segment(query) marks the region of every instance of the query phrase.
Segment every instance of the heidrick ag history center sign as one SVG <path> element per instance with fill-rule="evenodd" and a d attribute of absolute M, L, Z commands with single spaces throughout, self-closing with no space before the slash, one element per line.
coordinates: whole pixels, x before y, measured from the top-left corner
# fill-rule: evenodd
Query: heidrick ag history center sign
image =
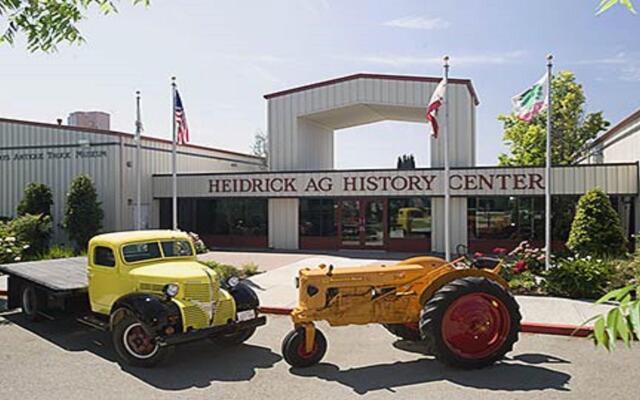
<path fill-rule="evenodd" d="M 178 176 L 178 196 L 183 197 L 288 197 L 408 196 L 442 196 L 444 192 L 444 171 L 440 169 L 416 169 L 412 170 L 361 170 L 339 171 L 265 172 L 234 174 L 187 174 Z M 544 195 L 544 168 L 531 167 L 517 168 L 483 168 L 452 169 L 449 174 L 448 185 L 453 196 L 482 195 Z M 552 168 L 552 193 L 557 194 L 581 194 L 594 187 L 600 187 L 609 193 L 630 194 L 637 193 L 637 165 L 633 164 L 591 165 Z M 153 185 L 154 198 L 171 197 L 171 175 L 155 175 Z"/>

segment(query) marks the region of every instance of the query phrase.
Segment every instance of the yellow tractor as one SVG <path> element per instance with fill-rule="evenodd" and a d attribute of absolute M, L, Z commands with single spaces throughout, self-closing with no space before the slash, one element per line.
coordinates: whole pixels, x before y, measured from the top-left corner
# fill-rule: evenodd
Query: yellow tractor
<path fill-rule="evenodd" d="M 503 264 L 499 260 L 484 258 L 469 260 L 461 258 L 448 262 L 440 258 L 424 256 L 407 259 L 396 264 L 341 268 L 323 265 L 313 269 L 307 268 L 300 270 L 295 282 L 299 292 L 299 305 L 291 312 L 294 328 L 282 341 L 282 352 L 285 359 L 293 367 L 306 367 L 319 363 L 328 348 L 325 336 L 314 325 L 314 321 L 326 321 L 331 326 L 378 323 L 395 335 L 405 340 L 422 341 L 431 354 L 443 363 L 460 368 L 480 368 L 494 363 L 511 350 L 518 338 L 521 317 L 518 304 L 508 290 L 507 282 L 498 275 Z"/>

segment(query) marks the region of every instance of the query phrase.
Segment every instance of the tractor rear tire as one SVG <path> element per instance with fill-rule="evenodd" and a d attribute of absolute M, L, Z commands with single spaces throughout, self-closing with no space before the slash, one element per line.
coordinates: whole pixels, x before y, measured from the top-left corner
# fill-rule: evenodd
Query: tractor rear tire
<path fill-rule="evenodd" d="M 417 327 L 412 327 L 406 324 L 383 324 L 384 328 L 393 335 L 400 338 L 404 340 L 413 341 L 421 341 L 420 332 Z"/>
<path fill-rule="evenodd" d="M 305 329 L 300 327 L 293 330 L 283 339 L 281 351 L 286 362 L 293 367 L 308 367 L 317 364 L 325 355 L 327 348 L 327 342 L 325 337 L 319 329 L 315 328 L 315 333 L 314 346 L 311 352 L 306 353 L 305 344 Z"/>
<path fill-rule="evenodd" d="M 514 344 L 518 339 L 521 317 L 518 304 L 510 293 L 497 283 L 487 278 L 475 277 L 465 277 L 453 281 L 440 288 L 424 306 L 419 323 L 420 332 L 429 350 L 440 362 L 457 368 L 472 369 L 488 366 L 503 358 L 505 354 L 512 350 Z"/>

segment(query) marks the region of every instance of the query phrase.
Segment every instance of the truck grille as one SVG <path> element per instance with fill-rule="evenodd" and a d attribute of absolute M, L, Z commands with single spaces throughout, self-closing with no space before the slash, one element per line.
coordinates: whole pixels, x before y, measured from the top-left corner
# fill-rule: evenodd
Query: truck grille
<path fill-rule="evenodd" d="M 208 317 L 204 310 L 196 305 L 185 306 L 183 310 L 184 314 L 185 326 L 189 327 L 200 328 L 208 326 Z"/>
<path fill-rule="evenodd" d="M 162 293 L 164 285 L 155 284 L 151 283 L 140 283 L 139 286 L 140 290 L 144 292 L 157 292 Z"/>
<path fill-rule="evenodd" d="M 184 297 L 187 299 L 204 302 L 211 302 L 211 293 L 212 289 L 208 283 L 186 283 L 184 290 Z"/>

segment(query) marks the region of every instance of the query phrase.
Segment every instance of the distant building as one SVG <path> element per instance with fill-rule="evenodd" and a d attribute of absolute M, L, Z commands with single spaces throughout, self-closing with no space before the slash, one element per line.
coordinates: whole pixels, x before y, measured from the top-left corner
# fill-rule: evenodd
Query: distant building
<path fill-rule="evenodd" d="M 135 142 L 132 134 L 99 129 L 0 118 L 0 205 L 0 219 L 15 217 L 18 203 L 22 197 L 26 186 L 32 182 L 42 182 L 51 187 L 53 194 L 54 243 L 66 243 L 65 233 L 61 228 L 67 192 L 73 179 L 82 174 L 89 175 L 94 181 L 104 213 L 103 231 L 107 232 L 134 229 L 136 187 L 135 182 Z M 264 160 L 260 157 L 219 149 L 194 145 L 180 145 L 177 152 L 178 172 L 249 172 L 263 170 Z M 153 228 L 159 226 L 161 218 L 158 201 L 154 201 L 152 193 L 152 174 L 171 172 L 171 140 L 143 136 L 141 160 L 142 180 L 141 212 L 143 228 Z M 191 217 L 188 210 L 181 209 L 180 218 Z M 71 118 L 81 113 L 72 113 Z"/>
<path fill-rule="evenodd" d="M 108 113 L 97 111 L 88 111 L 90 112 L 77 111 L 69 114 L 68 119 L 68 125 L 72 126 L 95 129 L 106 130 L 110 130 L 110 116 Z"/>

